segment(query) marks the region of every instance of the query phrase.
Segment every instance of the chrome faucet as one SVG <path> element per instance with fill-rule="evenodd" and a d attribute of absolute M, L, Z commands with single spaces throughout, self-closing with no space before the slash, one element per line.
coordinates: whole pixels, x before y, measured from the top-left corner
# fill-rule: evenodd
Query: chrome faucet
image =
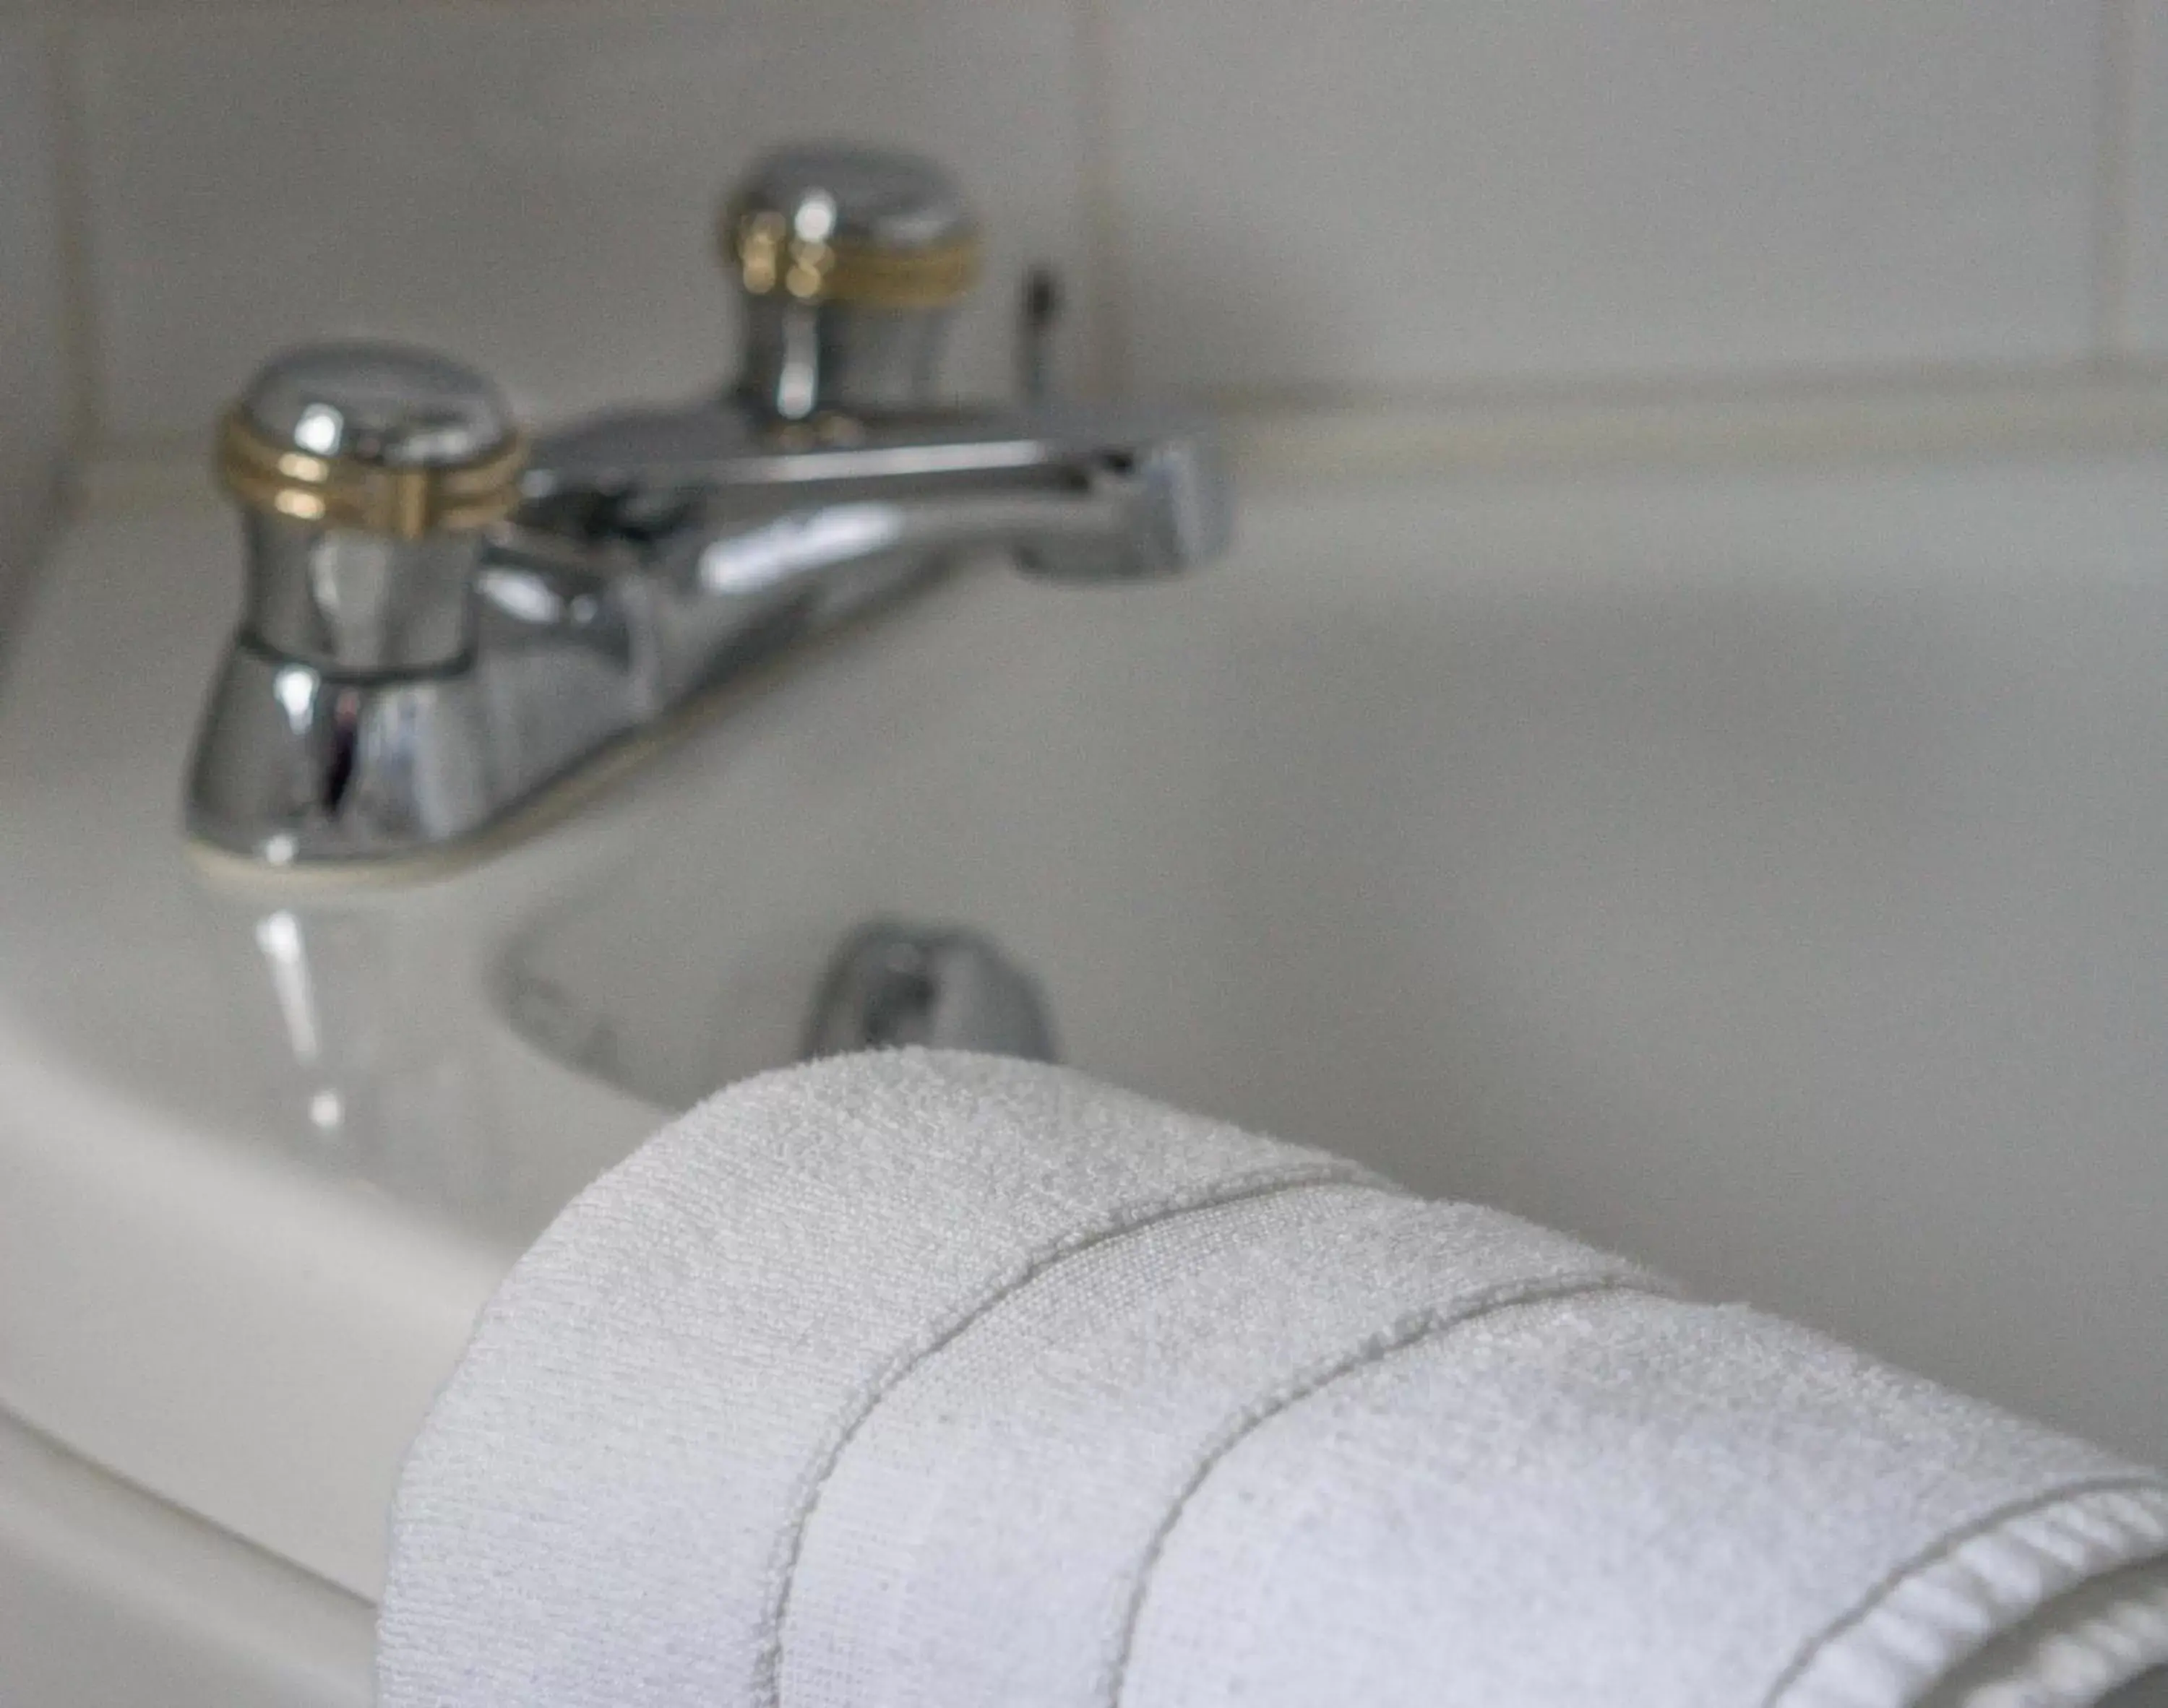
<path fill-rule="evenodd" d="M 936 364 L 948 321 L 979 271 L 977 227 L 947 178 L 927 162 L 887 151 L 826 146 L 769 155 L 724 208 L 721 247 L 741 298 L 744 345 L 736 379 L 722 394 L 683 406 L 618 410 L 526 443 L 500 395 L 482 375 L 438 356 L 391 345 L 324 344 L 288 353 L 263 368 L 221 427 L 219 472 L 242 509 L 248 573 L 244 613 L 205 713 L 187 789 L 187 827 L 203 843 L 276 866 L 395 859 L 473 842 L 619 745 L 837 623 L 924 586 L 968 554 L 1005 552 L 1028 575 L 1080 581 L 1166 576 L 1209 559 L 1225 544 L 1228 502 L 1209 424 L 1158 411 L 1044 404 L 954 408 L 935 402 Z"/>

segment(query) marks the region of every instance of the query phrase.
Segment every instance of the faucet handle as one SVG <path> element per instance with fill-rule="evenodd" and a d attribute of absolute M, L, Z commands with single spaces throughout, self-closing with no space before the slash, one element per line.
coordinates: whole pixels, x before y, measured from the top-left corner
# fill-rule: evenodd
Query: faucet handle
<path fill-rule="evenodd" d="M 933 401 L 935 364 L 950 310 L 970 293 L 981 268 L 978 223 L 954 181 L 930 160 L 901 151 L 841 144 L 779 148 L 760 159 L 725 204 L 719 232 L 723 257 L 744 301 L 745 338 L 739 390 L 749 403 L 770 417 L 791 422 L 830 409 L 863 414 L 920 406 Z"/>
<path fill-rule="evenodd" d="M 472 583 L 481 528 L 508 514 L 518 502 L 526 444 L 497 389 L 474 369 L 428 352 L 384 343 L 342 342 L 306 346 L 279 355 L 261 369 L 222 422 L 216 458 L 220 478 L 242 507 L 250 570 L 243 632 L 269 652 L 324 670 L 351 674 L 437 667 L 463 655 L 471 639 Z"/>
<path fill-rule="evenodd" d="M 975 220 L 953 180 L 933 161 L 903 151 L 842 144 L 778 148 L 758 160 L 725 205 L 722 236 L 725 252 L 747 294 L 902 310 L 949 307 L 967 294 L 978 276 L 981 257 Z"/>
<path fill-rule="evenodd" d="M 507 515 L 517 502 L 525 444 L 502 398 L 488 379 L 470 368 L 427 351 L 375 342 L 326 342 L 285 352 L 261 368 L 222 422 L 217 451 L 221 482 L 246 508 L 302 523 L 415 541 L 435 533 L 470 531 Z"/>

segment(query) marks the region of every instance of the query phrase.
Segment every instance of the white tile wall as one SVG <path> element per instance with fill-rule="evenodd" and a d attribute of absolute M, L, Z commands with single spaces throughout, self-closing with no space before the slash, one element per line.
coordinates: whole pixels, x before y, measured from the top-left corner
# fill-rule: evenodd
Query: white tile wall
<path fill-rule="evenodd" d="M 644 394 L 673 395 L 712 384 L 729 366 L 728 300 L 715 257 L 713 215 L 720 191 L 758 147 L 792 135 L 895 140 L 948 160 L 984 210 L 990 235 L 991 297 L 1036 257 L 1087 270 L 1084 106 L 1067 0 L 735 0 L 683 10 L 555 4 L 104 16 L 82 34 L 90 247 L 104 343 L 98 410 L 109 432 L 130 437 L 198 430 L 270 347 L 329 330 L 401 334 L 479 361 L 531 407 L 551 411 Z M 953 381 L 970 390 L 1007 385 L 1011 369 L 1007 315 L 989 310 L 962 331 L 948 365 Z"/>
<path fill-rule="evenodd" d="M 762 143 L 820 133 L 897 140 L 944 156 L 986 207 L 1001 289 L 1026 259 L 1055 259 L 1073 276 L 1071 371 L 1087 385 L 1340 400 L 1613 381 L 2071 371 L 2137 344 L 2168 352 L 2168 0 L 1840 0 L 1785 8 L 1720 0 L 1523 0 L 1512 7 L 1395 0 L 1320 7 L 1299 0 L 0 0 L 61 34 L 82 142 L 77 228 L 87 271 L 92 427 L 107 441 L 197 433 L 258 358 L 283 342 L 330 331 L 375 331 L 433 342 L 483 363 L 540 411 L 701 386 L 726 367 L 731 333 L 709 225 L 717 190 Z M 1007 295 L 972 314 L 950 369 L 959 391 L 1007 383 Z M 0 65 L 0 136 L 36 103 Z"/>
<path fill-rule="evenodd" d="M 2017 0 L 1840 0 L 1787 8 L 1722 0 L 1522 0 L 1509 8 L 1389 0 L 1329 8 L 1302 0 L 1108 0 L 1112 155 L 1130 371 L 1185 384 L 1250 389 L 1416 387 L 1474 376 L 1545 377 L 1879 363 L 2058 361 L 2082 354 L 2090 333 L 2093 171 L 2099 125 L 2098 8 Z"/>
<path fill-rule="evenodd" d="M 4 629 L 8 598 L 24 564 L 44 532 L 56 501 L 66 428 L 59 273 L 59 223 L 50 61 L 42 29 L 34 23 L 0 19 L 0 629 Z"/>
<path fill-rule="evenodd" d="M 2168 356 L 2168 4 L 2162 0 L 2132 0 L 2128 39 L 2117 44 L 2128 62 L 2118 68 L 2122 93 L 2128 105 L 2125 181 L 2128 193 L 2118 257 L 2126 270 L 2116 294 L 2123 323 L 2114 330 L 2129 347 L 2156 357 Z"/>

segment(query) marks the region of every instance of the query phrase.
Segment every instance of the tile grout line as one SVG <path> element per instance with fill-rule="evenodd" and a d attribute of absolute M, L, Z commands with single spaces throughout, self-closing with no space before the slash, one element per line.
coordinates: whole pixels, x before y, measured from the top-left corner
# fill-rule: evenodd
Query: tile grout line
<path fill-rule="evenodd" d="M 1086 222 L 1091 256 L 1092 337 L 1087 389 L 1097 396 L 1122 396 L 1130 390 L 1123 284 L 1124 269 L 1112 146 L 1113 55 L 1107 0 L 1072 0 L 1075 45 L 1083 98 Z"/>
<path fill-rule="evenodd" d="M 2133 135 L 2137 113 L 2134 0 L 2102 0 L 2099 55 L 2100 112 L 2096 144 L 2092 245 L 2092 342 L 2095 363 L 2112 369 L 2131 353 L 2129 316 Z"/>
<path fill-rule="evenodd" d="M 45 50 L 54 130 L 52 147 L 61 297 L 58 316 L 68 416 L 67 444 L 71 480 L 104 439 L 100 400 L 98 323 L 89 229 L 89 199 L 80 25 L 74 19 L 50 19 Z"/>

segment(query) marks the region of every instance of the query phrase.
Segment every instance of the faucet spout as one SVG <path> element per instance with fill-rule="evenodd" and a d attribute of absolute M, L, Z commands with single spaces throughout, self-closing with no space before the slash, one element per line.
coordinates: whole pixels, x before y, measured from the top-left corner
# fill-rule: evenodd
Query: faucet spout
<path fill-rule="evenodd" d="M 1204 418 L 1130 409 L 1064 407 L 1005 412 L 957 411 L 864 422 L 835 416 L 809 427 L 768 426 L 727 406 L 700 411 L 623 413 L 600 417 L 544 440 L 526 478 L 524 515 L 532 525 L 578 538 L 616 540 L 710 585 L 775 582 L 878 554 L 945 558 L 974 551 L 1006 551 L 1026 573 L 1058 580 L 1127 580 L 1173 574 L 1217 555 L 1230 529 L 1225 482 L 1214 432 Z"/>
<path fill-rule="evenodd" d="M 809 428 L 766 422 L 731 402 L 692 411 L 621 412 L 584 422 L 541 441 L 516 524 L 487 554 L 499 576 L 524 577 L 549 554 L 570 565 L 606 559 L 635 572 L 608 583 L 645 628 L 646 703 L 664 708 L 932 580 L 968 558 L 1000 556 L 1034 577 L 1081 582 L 1130 581 L 1174 575 L 1218 555 L 1230 531 L 1225 485 L 1210 427 L 1198 419 L 1130 410 L 956 411 L 863 422 L 832 416 Z"/>

